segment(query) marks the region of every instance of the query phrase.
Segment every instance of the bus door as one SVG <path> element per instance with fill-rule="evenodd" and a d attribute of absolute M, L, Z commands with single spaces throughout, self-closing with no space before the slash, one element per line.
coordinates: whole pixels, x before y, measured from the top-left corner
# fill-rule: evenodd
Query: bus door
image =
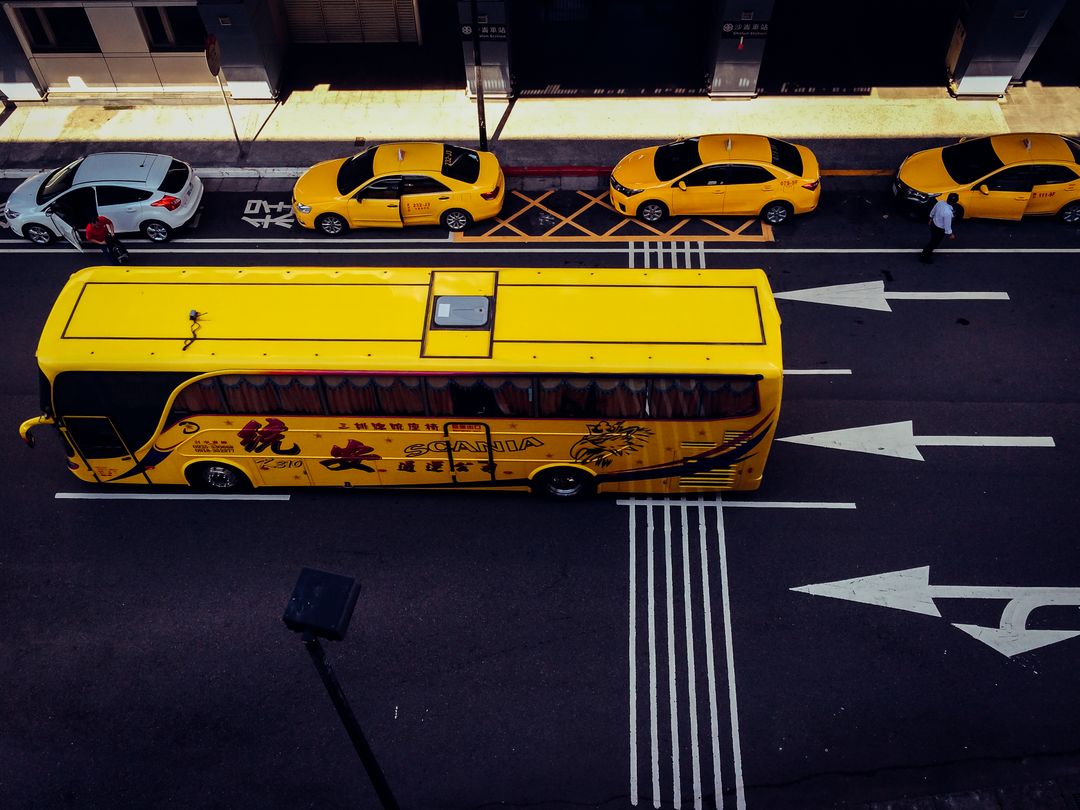
<path fill-rule="evenodd" d="M 135 463 L 134 457 L 125 444 L 109 418 L 101 416 L 65 416 L 63 420 L 63 428 L 68 440 L 98 481 L 102 482 L 112 480 L 131 469 Z M 133 483 L 138 482 L 138 478 L 124 478 L 124 482 Z M 141 476 L 148 484 L 150 480 L 144 471 Z"/>
<path fill-rule="evenodd" d="M 448 466 L 452 482 L 458 483 L 480 483 L 495 481 L 495 461 L 492 454 L 491 432 L 488 424 L 479 422 L 451 422 L 444 425 L 444 434 L 446 441 Z"/>

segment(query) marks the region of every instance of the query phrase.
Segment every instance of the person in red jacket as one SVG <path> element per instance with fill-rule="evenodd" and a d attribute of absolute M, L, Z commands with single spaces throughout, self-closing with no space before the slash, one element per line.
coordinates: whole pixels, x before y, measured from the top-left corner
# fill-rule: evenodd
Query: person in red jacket
<path fill-rule="evenodd" d="M 103 253 L 113 261 L 119 263 L 121 254 L 127 252 L 119 249 L 120 245 L 115 236 L 115 229 L 111 220 L 104 216 L 99 215 L 85 227 L 85 237 L 88 242 L 99 246 Z"/>

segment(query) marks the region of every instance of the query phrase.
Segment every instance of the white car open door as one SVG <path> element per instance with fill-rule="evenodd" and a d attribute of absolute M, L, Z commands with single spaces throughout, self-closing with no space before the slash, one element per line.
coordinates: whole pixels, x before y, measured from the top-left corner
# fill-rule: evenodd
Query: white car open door
<path fill-rule="evenodd" d="M 74 227 L 70 225 L 54 213 L 48 211 L 48 215 L 53 228 L 79 251 L 84 252 L 82 242 L 77 232 Z"/>

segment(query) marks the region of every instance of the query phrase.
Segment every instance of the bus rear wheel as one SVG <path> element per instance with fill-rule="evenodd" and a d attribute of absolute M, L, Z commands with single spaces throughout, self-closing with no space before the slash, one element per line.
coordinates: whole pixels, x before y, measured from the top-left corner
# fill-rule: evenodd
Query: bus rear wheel
<path fill-rule="evenodd" d="M 250 482 L 245 474 L 236 468 L 226 464 L 215 462 L 203 462 L 191 466 L 186 471 L 187 480 L 191 486 L 201 490 L 223 493 L 243 491 L 250 488 Z"/>
<path fill-rule="evenodd" d="M 589 497 L 595 493 L 595 480 L 591 474 L 579 468 L 569 467 L 554 467 L 542 471 L 531 479 L 530 485 L 534 493 L 548 498 L 564 500 L 582 499 Z"/>

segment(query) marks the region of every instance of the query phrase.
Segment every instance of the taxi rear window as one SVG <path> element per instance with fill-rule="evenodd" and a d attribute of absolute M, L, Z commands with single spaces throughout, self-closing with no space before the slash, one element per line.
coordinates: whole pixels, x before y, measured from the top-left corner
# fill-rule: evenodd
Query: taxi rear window
<path fill-rule="evenodd" d="M 1004 165 L 994 150 L 989 136 L 959 143 L 945 147 L 942 152 L 942 161 L 949 176 L 958 184 L 971 183 Z"/>
<path fill-rule="evenodd" d="M 1074 162 L 1080 164 L 1080 142 L 1067 138 L 1062 138 L 1072 153 Z"/>
<path fill-rule="evenodd" d="M 658 179 L 662 181 L 670 180 L 702 164 L 698 147 L 698 138 L 692 138 L 659 147 L 654 155 L 654 171 Z"/>
<path fill-rule="evenodd" d="M 340 194 L 345 195 L 350 193 L 363 183 L 372 178 L 374 174 L 373 163 L 377 146 L 373 147 L 364 152 L 347 159 L 339 170 L 337 178 L 337 187 Z"/>
<path fill-rule="evenodd" d="M 480 172 L 480 160 L 477 152 L 470 149 L 449 145 L 444 145 L 443 161 L 441 171 L 444 175 L 462 182 L 472 184 L 478 180 Z"/>
<path fill-rule="evenodd" d="M 794 145 L 777 139 L 767 138 L 770 147 L 772 164 L 796 176 L 802 176 L 803 168 L 802 156 Z"/>

